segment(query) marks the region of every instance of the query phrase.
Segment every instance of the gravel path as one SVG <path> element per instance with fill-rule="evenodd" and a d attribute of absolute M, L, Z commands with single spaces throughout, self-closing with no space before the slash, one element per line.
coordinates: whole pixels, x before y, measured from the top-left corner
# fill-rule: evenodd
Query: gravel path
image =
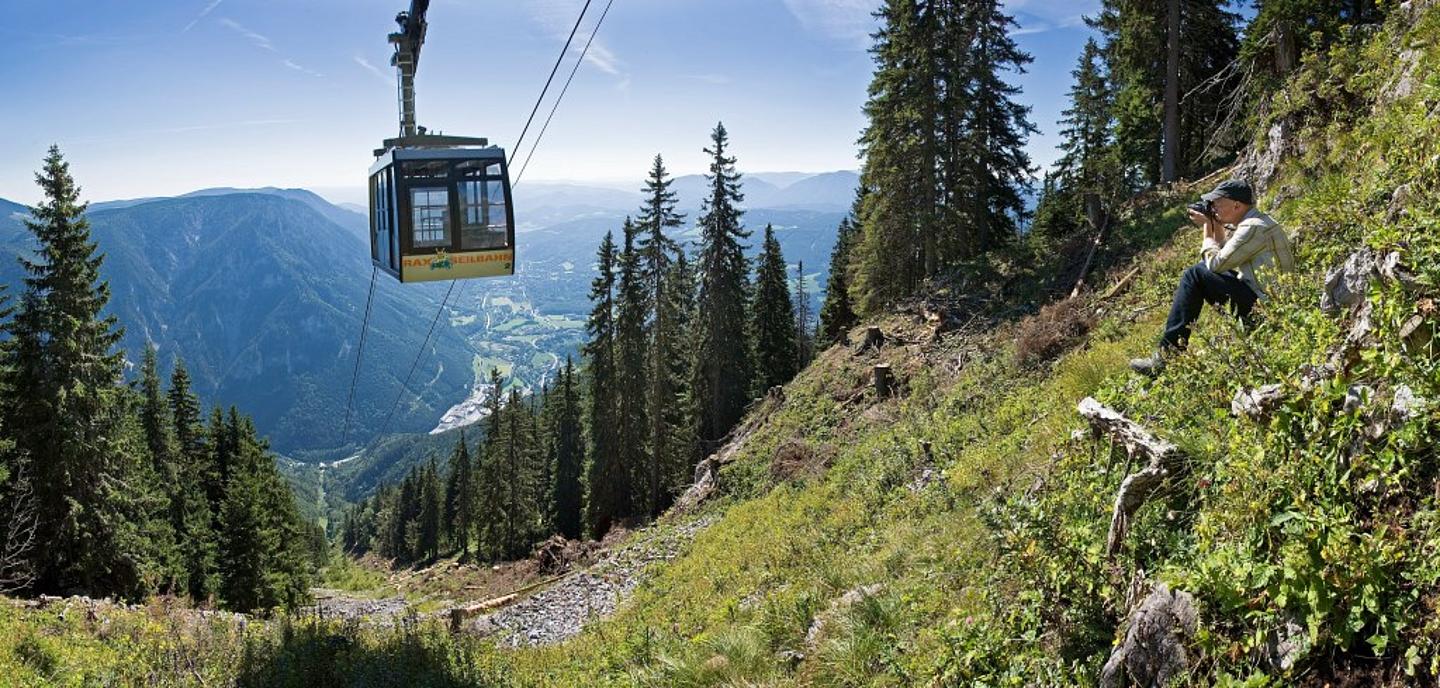
<path fill-rule="evenodd" d="M 381 625 L 391 625 L 399 618 L 405 615 L 409 606 L 405 599 L 400 597 L 393 597 L 370 599 L 355 597 L 342 591 L 317 588 L 311 590 L 316 604 L 301 611 L 326 618 L 363 619 Z"/>
<path fill-rule="evenodd" d="M 500 644 L 514 647 L 557 643 L 577 634 L 591 621 L 609 616 L 629 597 L 646 576 L 646 569 L 652 563 L 673 559 L 702 530 L 715 520 L 712 514 L 687 523 L 642 531 L 629 543 L 608 554 L 588 569 L 576 573 L 516 603 L 472 621 L 467 628 L 481 635 L 495 635 Z"/>

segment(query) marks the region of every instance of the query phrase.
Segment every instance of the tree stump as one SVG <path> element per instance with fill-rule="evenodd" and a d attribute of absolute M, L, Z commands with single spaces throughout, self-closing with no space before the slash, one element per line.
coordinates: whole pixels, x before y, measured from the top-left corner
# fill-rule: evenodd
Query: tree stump
<path fill-rule="evenodd" d="M 873 374 L 874 387 L 877 397 L 882 398 L 888 398 L 893 394 L 894 388 L 894 379 L 892 370 L 890 364 L 886 363 L 874 365 Z"/>
<path fill-rule="evenodd" d="M 868 326 L 863 339 L 855 351 L 856 355 L 865 353 L 873 349 L 880 349 L 884 344 L 885 338 L 881 329 L 877 326 Z"/>

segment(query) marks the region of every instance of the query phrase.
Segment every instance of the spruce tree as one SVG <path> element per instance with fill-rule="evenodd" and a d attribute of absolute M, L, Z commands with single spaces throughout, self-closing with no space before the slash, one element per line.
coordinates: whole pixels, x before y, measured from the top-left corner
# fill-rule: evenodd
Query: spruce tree
<path fill-rule="evenodd" d="M 306 601 L 309 584 L 309 559 L 307 551 L 307 528 L 299 516 L 288 484 L 278 471 L 264 441 L 258 438 L 252 421 L 232 407 L 223 423 L 225 436 L 231 453 L 221 509 L 220 548 L 220 593 L 229 608 L 241 611 L 296 607 Z"/>
<path fill-rule="evenodd" d="M 30 458 L 39 517 L 38 588 L 47 591 L 81 591 L 94 595 L 116 594 L 134 596 L 146 592 L 147 546 L 136 541 L 137 495 L 151 489 L 140 484 L 137 447 L 127 447 L 122 391 L 119 387 L 123 357 L 116 349 L 122 333 L 113 316 L 102 315 L 111 293 L 99 275 L 104 259 L 91 239 L 80 193 L 59 150 L 51 146 L 42 171 L 35 177 L 46 199 L 32 209 L 25 225 L 36 241 L 37 252 L 19 259 L 25 274 L 23 295 L 12 319 L 5 325 L 8 390 L 24 390 L 5 402 L 6 425 L 14 435 L 17 450 Z"/>
<path fill-rule="evenodd" d="M 436 465 L 432 457 L 424 469 L 420 479 L 417 558 L 422 561 L 435 559 L 439 556 L 441 536 L 441 519 L 443 507 L 442 489 Z"/>
<path fill-rule="evenodd" d="M 500 451 L 503 462 L 504 511 L 505 517 L 504 534 L 502 540 L 502 558 L 513 559 L 522 556 L 527 545 L 526 538 L 530 530 L 530 508 L 529 499 L 533 477 L 529 469 L 530 447 L 526 409 L 520 397 L 518 389 L 512 389 L 504 411 L 504 438 Z"/>
<path fill-rule="evenodd" d="M 761 254 L 757 268 L 750 332 L 754 342 L 755 380 L 756 397 L 773 387 L 783 385 L 793 377 L 797 370 L 797 349 L 794 319 L 794 306 L 790 297 L 786 266 L 779 243 L 774 234 L 773 226 L 766 225 Z"/>
<path fill-rule="evenodd" d="M 1126 188 L 1114 143 L 1113 94 L 1103 69 L 1103 52 L 1093 39 L 1088 41 L 1072 74 L 1074 80 L 1069 95 L 1070 106 L 1063 112 L 1060 148 L 1062 155 L 1046 175 L 1032 225 L 1032 237 L 1037 240 L 1063 240 L 1089 228 L 1085 220 L 1084 197 L 1090 194 L 1096 195 L 1104 208 L 1112 206 L 1126 196 Z"/>
<path fill-rule="evenodd" d="M 555 416 L 555 463 L 553 489 L 554 529 L 568 539 L 579 539 L 583 531 L 583 489 L 582 476 L 585 465 L 579 390 L 576 383 L 573 361 L 567 358 L 566 366 L 561 375 L 556 391 L 557 412 Z"/>
<path fill-rule="evenodd" d="M 937 265 L 942 237 L 935 233 L 937 171 L 935 130 L 938 126 L 935 115 L 935 35 L 931 12 L 915 0 L 885 0 L 876 13 L 882 24 L 871 51 L 876 65 L 864 110 L 868 121 L 860 140 L 864 162 L 861 173 L 862 186 L 878 191 L 867 196 L 857 224 L 864 230 L 855 243 L 856 289 L 865 310 L 874 310 L 914 291 L 927 273 L 927 265 Z M 957 225 L 952 217 L 946 226 Z"/>
<path fill-rule="evenodd" d="M 627 480 L 621 455 L 617 433 L 618 420 L 615 309 L 616 252 L 613 233 L 607 233 L 598 249 L 597 276 L 593 281 L 590 296 L 592 308 L 587 324 L 588 341 L 583 349 L 588 360 L 589 392 L 587 420 L 589 461 L 586 465 L 586 527 L 597 540 L 606 533 L 614 521 L 624 516 Z"/>
<path fill-rule="evenodd" d="M 806 275 L 803 261 L 798 261 L 796 269 L 796 281 L 794 291 L 794 325 L 797 353 L 796 352 L 797 370 L 803 370 L 812 360 L 814 353 L 814 342 L 809 292 L 806 288 Z"/>
<path fill-rule="evenodd" d="M 468 559 L 471 551 L 472 536 L 474 531 L 475 491 L 474 468 L 462 429 L 458 440 L 450 458 L 445 503 L 444 521 L 451 545 L 459 550 L 462 559 Z"/>
<path fill-rule="evenodd" d="M 661 157 L 657 155 L 643 191 L 645 200 L 636 222 L 641 235 L 638 247 L 642 261 L 647 303 L 647 320 L 649 324 L 646 402 L 650 456 L 644 473 L 646 493 L 643 501 L 652 515 L 668 505 L 671 472 L 688 457 L 688 419 L 679 400 L 689 375 L 683 353 L 688 293 L 683 252 L 671 234 L 683 226 L 684 216 L 676 211 L 677 197 Z"/>
<path fill-rule="evenodd" d="M 972 204 L 971 210 L 964 214 L 968 222 L 967 258 L 982 254 L 1017 237 L 1026 214 L 1023 192 L 1028 191 L 1032 171 L 1029 158 L 1024 148 L 1030 134 L 1037 130 L 1029 121 L 1029 107 L 1015 101 L 1021 89 L 1006 82 L 1001 72 L 1022 74 L 1033 58 L 1019 49 L 1009 32 L 1018 26 L 1012 17 L 1004 12 L 999 0 L 974 0 L 968 2 L 962 25 L 949 28 L 949 32 L 960 32 L 969 38 L 966 70 L 963 74 L 967 96 L 968 128 L 964 135 L 964 154 L 970 169 L 963 188 L 953 188 L 948 203 L 955 205 Z"/>
<path fill-rule="evenodd" d="M 140 422 L 152 464 L 151 468 L 158 490 L 157 498 L 163 510 L 163 518 L 166 524 L 165 533 L 169 541 L 162 545 L 164 560 L 158 563 L 163 571 L 161 591 L 172 594 L 186 594 L 189 590 L 188 571 L 181 543 L 176 542 L 176 537 L 185 529 L 185 518 L 183 478 L 169 405 L 159 376 L 156 352 L 152 346 L 147 346 L 142 356 L 140 387 Z"/>
<path fill-rule="evenodd" d="M 1164 171 L 1163 120 L 1167 75 L 1167 48 L 1170 44 L 1170 5 L 1142 0 L 1104 0 L 1100 14 L 1088 21 L 1103 35 L 1106 69 L 1114 96 L 1116 146 L 1128 185 L 1134 190 L 1160 182 Z M 1186 178 L 1230 154 L 1233 136 L 1221 131 L 1226 95 L 1236 87 L 1238 75 L 1225 71 L 1239 54 L 1238 15 L 1228 11 L 1229 0 L 1179 0 L 1179 62 L 1173 74 L 1179 81 L 1173 88 L 1184 97 L 1178 104 L 1178 129 L 1175 140 L 1175 177 Z"/>
<path fill-rule="evenodd" d="M 220 488 L 201 422 L 199 402 L 191 390 L 189 374 L 182 361 L 176 358 L 167 392 L 177 474 L 173 489 L 172 508 L 177 541 L 185 564 L 188 595 L 197 601 L 210 599 L 218 592 L 217 566 L 218 546 L 215 525 L 218 515 Z M 216 495 L 213 500 L 207 490 L 212 484 Z"/>
<path fill-rule="evenodd" d="M 647 372 L 649 357 L 649 334 L 646 319 L 648 303 L 642 257 L 635 240 L 641 229 L 627 218 L 624 224 L 624 244 L 619 257 L 616 308 L 616 342 L 617 362 L 615 391 L 617 404 L 617 446 L 624 475 L 622 516 L 634 516 L 647 512 L 649 506 L 650 484 L 653 469 L 647 396 L 650 388 Z"/>
<path fill-rule="evenodd" d="M 736 171 L 736 159 L 728 155 L 728 134 L 722 122 L 713 131 L 711 145 L 703 150 L 712 158 L 706 178 L 708 189 L 698 223 L 701 236 L 697 262 L 698 290 L 695 321 L 693 326 L 694 350 L 691 385 L 696 423 L 696 436 L 705 453 L 715 448 L 739 419 L 750 400 L 749 387 L 753 377 L 747 336 L 748 266 L 743 240 L 749 236 L 742 223 L 741 175 Z"/>
<path fill-rule="evenodd" d="M 849 274 L 851 270 L 851 250 L 860 232 L 857 224 L 859 215 L 864 205 L 863 185 L 857 194 L 851 213 L 840 222 L 832 251 L 824 298 L 821 305 L 817 333 L 818 345 L 824 347 L 839 341 L 844 338 L 849 329 L 857 325 L 858 319 L 851 301 Z"/>
<path fill-rule="evenodd" d="M 508 538 L 505 504 L 504 445 L 509 442 L 504 416 L 504 382 L 497 367 L 491 369 L 489 381 L 489 393 L 486 404 L 486 435 L 477 453 L 475 474 L 476 486 L 476 510 L 475 523 L 479 534 L 477 551 L 484 559 L 495 560 L 503 557 Z"/>

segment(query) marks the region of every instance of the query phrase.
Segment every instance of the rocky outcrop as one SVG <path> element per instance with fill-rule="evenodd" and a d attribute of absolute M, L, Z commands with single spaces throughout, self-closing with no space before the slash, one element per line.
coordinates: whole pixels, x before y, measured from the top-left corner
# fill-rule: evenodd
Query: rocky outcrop
<path fill-rule="evenodd" d="M 1148 688 L 1162 688 L 1187 675 L 1190 665 L 1186 648 L 1198 630 L 1199 616 L 1193 595 L 1182 591 L 1172 591 L 1165 583 L 1157 583 L 1149 594 L 1130 614 L 1123 642 L 1115 648 L 1102 670 L 1099 683 L 1102 688 L 1121 688 L 1130 684 Z"/>

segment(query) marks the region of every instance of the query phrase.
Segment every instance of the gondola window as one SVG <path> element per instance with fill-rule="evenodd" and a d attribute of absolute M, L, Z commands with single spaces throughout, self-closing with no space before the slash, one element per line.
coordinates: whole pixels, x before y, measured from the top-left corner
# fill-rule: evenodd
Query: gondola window
<path fill-rule="evenodd" d="M 411 188 L 412 225 L 413 229 L 413 245 L 418 248 L 439 247 L 448 247 L 450 244 L 448 216 L 449 212 L 449 193 L 447 188 L 440 187 Z"/>

